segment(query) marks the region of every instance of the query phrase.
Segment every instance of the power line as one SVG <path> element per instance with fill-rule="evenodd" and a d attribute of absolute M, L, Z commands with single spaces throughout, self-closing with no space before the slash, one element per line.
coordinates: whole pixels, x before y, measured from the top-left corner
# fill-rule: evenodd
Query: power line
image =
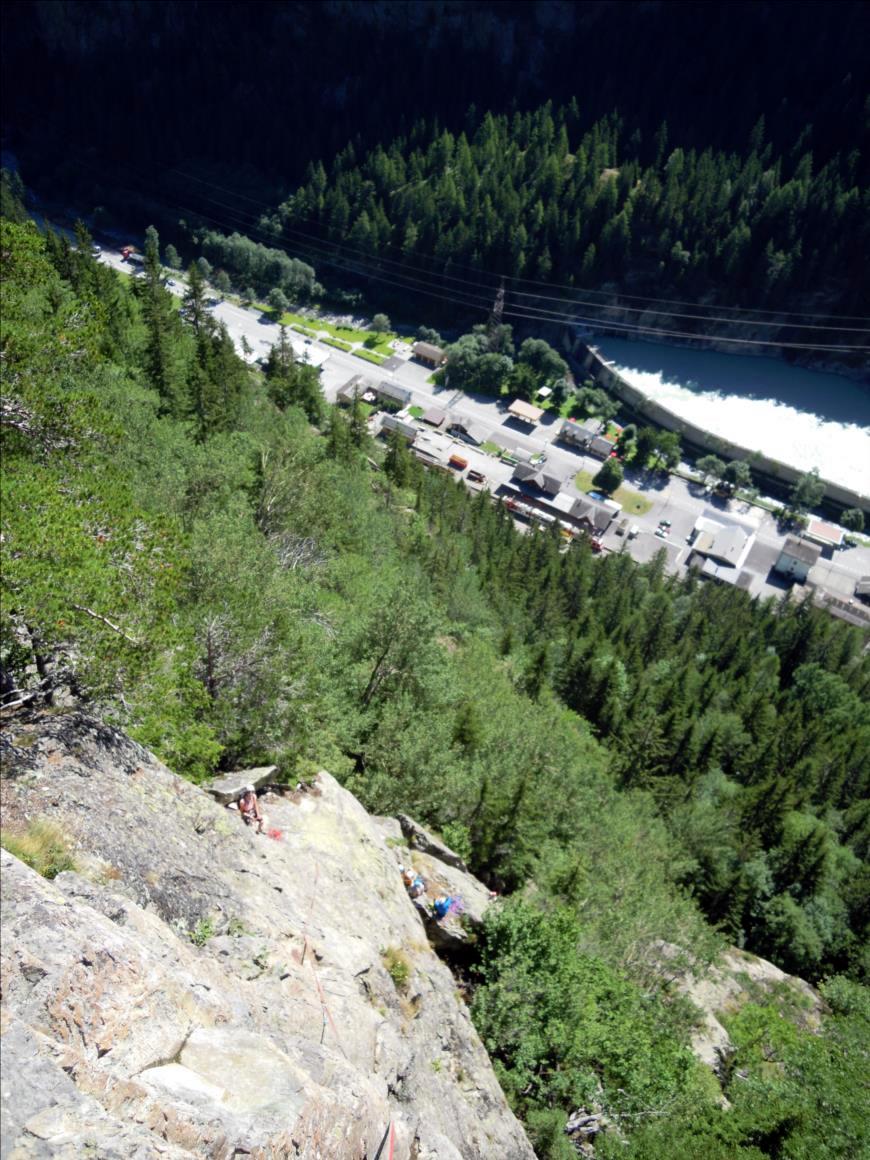
<path fill-rule="evenodd" d="M 368 260 L 396 267 L 403 272 L 410 270 L 476 288 L 485 287 L 488 292 L 493 293 L 487 284 L 462 278 L 444 271 L 429 271 L 406 261 L 399 262 L 348 244 L 315 237 L 293 226 L 284 224 L 284 232 L 303 242 L 314 245 L 335 245 L 364 256 Z M 780 330 L 810 330 L 828 333 L 868 334 L 868 327 L 850 327 L 754 319 L 730 318 L 714 315 L 688 314 L 668 311 L 669 317 L 697 321 L 707 324 L 718 322 L 727 325 L 745 325 L 760 326 Z M 623 306 L 616 303 L 597 303 L 582 299 L 558 297 L 537 292 L 532 293 L 515 290 L 514 295 L 540 301 L 559 302 L 570 308 L 581 306 L 597 310 L 616 310 L 640 314 L 645 313 L 648 308 Z M 208 196 L 205 201 L 233 213 L 239 212 L 235 208 Z M 273 246 L 277 241 L 257 224 L 253 228 L 272 240 Z M 250 231 L 252 226 L 240 218 L 233 219 Z M 786 345 L 783 341 L 770 344 L 780 347 Z M 499 288 L 503 288 L 505 278 L 501 275 Z M 811 317 L 837 317 L 821 315 L 807 315 Z M 609 320 L 605 319 L 599 324 L 610 325 Z M 715 309 L 739 309 L 727 307 L 715 307 Z M 182 176 L 193 176 L 174 170 Z M 666 302 L 667 300 L 647 299 L 652 301 Z M 738 341 L 724 337 L 722 341 Z M 843 316 L 857 319 L 861 316 Z"/>
<path fill-rule="evenodd" d="M 657 304 L 665 306 L 683 306 L 707 309 L 702 303 L 628 294 L 614 295 L 606 291 L 573 287 L 568 285 L 482 271 L 458 262 L 451 262 L 453 268 L 465 270 L 475 275 L 475 280 L 461 278 L 456 275 L 415 265 L 404 259 L 398 261 L 351 246 L 344 241 L 337 243 L 330 239 L 314 238 L 303 231 L 285 224 L 285 232 L 298 235 L 307 243 L 314 245 L 328 244 L 337 245 L 356 252 L 368 260 L 408 270 L 477 288 L 486 288 L 486 293 L 491 297 L 502 279 L 517 285 L 538 286 L 599 297 Z M 850 333 L 864 333 L 864 328 L 813 325 L 793 322 L 763 321 L 759 319 L 729 318 L 718 316 L 678 314 L 668 310 L 670 316 L 704 322 L 720 322 L 727 325 L 755 325 L 786 329 L 806 329 Z M 741 314 L 768 315 L 777 318 L 800 318 L 835 319 L 870 323 L 870 317 L 804 312 L 790 312 L 722 305 L 708 308 L 720 311 L 735 311 Z M 615 309 L 642 314 L 646 308 L 625 306 L 612 302 L 597 303 L 575 298 L 566 299 L 540 293 L 515 289 L 513 293 L 518 296 L 564 303 L 569 306 L 579 305 L 598 310 Z M 223 192 L 261 208 L 263 203 L 249 196 L 171 165 L 165 171 Z M 254 225 L 240 218 L 235 218 L 249 233 L 254 229 L 276 247 L 276 239 L 262 230 L 258 223 Z M 243 212 L 212 197 L 206 197 L 207 201 L 234 214 Z M 140 178 L 144 176 L 126 161 L 111 163 L 117 168 L 122 167 Z M 415 251 L 415 257 L 435 263 L 441 261 L 434 256 Z M 298 214 L 299 219 L 321 228 L 325 224 Z M 97 168 L 92 161 L 89 166 L 79 158 L 73 158 L 73 162 L 85 168 Z M 201 211 L 189 208 L 184 212 L 193 213 L 214 221 Z M 801 344 L 788 344 L 777 342 L 769 345 L 801 348 Z M 398 253 L 396 245 L 388 243 L 383 247 Z M 738 340 L 746 343 L 763 344 L 763 340 Z M 481 276 L 492 282 L 481 282 Z M 596 325 L 612 325 L 607 321 Z M 739 341 L 723 338 L 722 341 Z"/>
<path fill-rule="evenodd" d="M 870 347 L 839 344 L 816 344 L 776 342 L 758 339 L 733 338 L 605 320 L 527 306 L 525 310 L 504 308 L 504 314 L 510 317 L 553 324 L 575 325 L 579 324 L 631 333 L 673 338 L 727 342 L 741 346 L 766 347 L 821 351 L 833 353 L 868 352 Z M 305 241 L 298 247 L 307 256 L 313 254 L 315 260 L 403 290 L 425 295 L 446 302 L 483 311 L 489 305 L 489 295 L 485 298 L 470 291 L 455 291 L 446 295 L 434 289 L 431 281 L 415 278 L 402 268 L 388 278 L 355 259 L 336 260 L 325 247 L 330 246 L 341 248 L 340 243 L 313 241 L 304 234 Z M 264 238 L 273 248 L 280 249 L 292 256 L 286 246 L 233 214 L 230 207 L 223 207 L 230 210 L 229 222 L 241 225 L 249 232 Z M 226 221 L 176 203 L 172 205 L 163 200 L 164 207 L 195 214 L 222 229 L 228 228 Z M 142 192 L 128 189 L 130 193 Z M 132 167 L 124 166 L 134 173 Z M 214 204 L 222 205 L 208 198 Z"/>
<path fill-rule="evenodd" d="M 455 261 L 453 266 L 479 275 L 483 273 L 495 280 L 504 279 L 516 284 L 540 286 L 552 289 L 562 289 L 574 293 L 674 306 L 684 306 L 705 309 L 704 304 L 697 301 L 676 300 L 620 293 L 615 295 L 610 292 L 573 286 L 563 283 L 523 278 L 515 275 L 482 271 Z M 795 312 L 736 306 L 716 305 L 708 309 L 737 311 L 743 314 L 753 314 L 792 318 L 837 319 L 845 321 L 858 321 L 870 323 L 870 316 L 855 316 L 806 312 Z M 263 203 L 246 195 L 186 172 L 176 167 L 167 170 L 186 179 L 209 185 L 233 197 L 248 201 L 257 206 Z M 809 324 L 755 321 L 757 325 L 788 327 L 796 329 L 850 330 L 860 332 L 864 328 L 850 328 L 833 326 L 810 326 Z M 322 228 L 326 223 L 296 213 L 294 218 Z M 744 323 L 746 319 L 714 319 L 701 316 L 700 320 Z M 514 293 L 532 297 L 550 297 L 541 293 L 515 290 Z M 428 255 L 415 250 L 415 256 L 435 262 L 440 261 L 433 255 Z M 616 303 L 614 307 L 641 312 L 644 307 L 620 307 Z M 614 308 L 613 303 L 602 303 L 600 308 Z M 387 247 L 395 252 L 398 247 L 388 242 Z M 215 204 L 224 205 L 212 198 L 206 198 Z M 696 317 L 689 315 L 674 315 L 678 317 Z M 421 272 L 429 272 L 420 267 L 416 267 Z M 586 305 L 597 305 L 592 303 L 580 303 Z M 410 265 L 403 260 L 402 265 Z M 453 276 L 453 280 L 462 281 Z"/>
<path fill-rule="evenodd" d="M 793 343 L 756 339 L 736 338 L 615 321 L 529 306 L 523 309 L 503 305 L 501 314 L 512 318 L 555 324 L 575 325 L 582 324 L 603 329 L 614 329 L 621 332 L 658 336 L 664 338 L 697 339 L 731 343 L 735 345 L 821 351 L 831 353 L 870 352 L 870 347 L 839 344 Z M 391 278 L 358 260 L 342 256 L 340 243 L 313 241 L 306 237 L 298 246 L 297 252 L 313 261 L 328 264 L 338 269 L 372 279 L 400 290 L 406 290 L 457 305 L 485 311 L 490 303 L 489 297 L 466 290 L 451 289 L 451 293 L 439 293 L 430 281 L 417 278 L 401 269 L 392 273 Z M 230 218 L 230 224 L 240 224 L 256 237 L 264 238 L 274 247 L 292 255 L 289 249 L 271 236 L 251 229 L 242 219 Z M 200 212 L 200 217 L 225 230 L 227 222 Z M 185 212 L 194 212 L 187 207 L 179 206 Z M 327 246 L 336 247 L 331 252 Z"/>

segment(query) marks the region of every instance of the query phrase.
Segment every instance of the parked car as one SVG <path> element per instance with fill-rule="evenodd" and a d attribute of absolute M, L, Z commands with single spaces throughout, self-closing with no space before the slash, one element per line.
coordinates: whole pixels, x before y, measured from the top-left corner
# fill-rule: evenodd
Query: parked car
<path fill-rule="evenodd" d="M 671 526 L 671 521 L 667 519 L 661 519 L 659 522 L 659 528 L 669 529 Z"/>
<path fill-rule="evenodd" d="M 658 527 L 655 532 L 656 536 L 663 539 L 667 539 L 668 535 L 667 531 L 663 527 Z"/>
<path fill-rule="evenodd" d="M 468 481 L 478 483 L 484 483 L 486 479 L 485 475 L 479 471 L 472 469 L 468 471 L 467 478 Z"/>
<path fill-rule="evenodd" d="M 94 243 L 91 248 L 92 256 L 98 256 L 102 253 L 102 249 L 100 245 L 96 243 Z"/>
<path fill-rule="evenodd" d="M 634 524 L 629 530 L 628 535 L 628 539 L 633 539 L 637 537 L 640 530 L 638 525 Z"/>

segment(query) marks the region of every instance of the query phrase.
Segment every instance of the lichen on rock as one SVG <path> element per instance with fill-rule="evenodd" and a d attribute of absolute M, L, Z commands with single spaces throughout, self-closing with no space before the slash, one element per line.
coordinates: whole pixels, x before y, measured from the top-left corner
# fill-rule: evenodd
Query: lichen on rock
<path fill-rule="evenodd" d="M 433 951 L 420 917 L 402 884 L 396 856 L 374 818 L 326 772 L 309 792 L 266 796 L 265 809 L 280 840 L 257 835 L 203 791 L 178 778 L 132 740 L 79 712 L 16 725 L 27 743 L 8 749 L 1 784 L 5 826 L 45 817 L 68 836 L 78 869 L 48 881 L 4 851 L 2 890 L 3 1045 L 4 1081 L 3 1156 L 81 1155 L 92 1141 L 99 1156 L 321 1156 L 342 1160 L 373 1155 L 390 1127 L 396 1158 L 532 1160 L 532 1148 L 509 1108 L 447 966 Z M 435 860 L 429 870 L 465 893 L 470 909 L 486 899 L 486 890 L 457 868 Z M 386 946 L 400 947 L 408 966 L 407 988 L 398 991 L 380 953 Z"/>

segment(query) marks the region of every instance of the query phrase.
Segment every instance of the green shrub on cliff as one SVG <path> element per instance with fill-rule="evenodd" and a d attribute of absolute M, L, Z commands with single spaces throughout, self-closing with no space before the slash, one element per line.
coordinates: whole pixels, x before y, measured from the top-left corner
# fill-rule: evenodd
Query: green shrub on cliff
<path fill-rule="evenodd" d="M 68 839 L 58 827 L 46 820 L 32 820 L 24 830 L 14 832 L 7 829 L 0 831 L 0 845 L 5 849 L 45 878 L 52 879 L 62 872 L 76 869 L 76 864 L 69 847 Z"/>

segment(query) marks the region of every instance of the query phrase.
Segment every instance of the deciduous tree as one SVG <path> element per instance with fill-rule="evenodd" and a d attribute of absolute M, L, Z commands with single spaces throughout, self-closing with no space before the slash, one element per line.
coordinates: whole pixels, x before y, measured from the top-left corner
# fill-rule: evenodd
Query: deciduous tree
<path fill-rule="evenodd" d="M 722 478 L 734 488 L 742 488 L 747 487 L 751 484 L 752 480 L 751 470 L 748 463 L 741 460 L 732 460 L 726 466 Z"/>
<path fill-rule="evenodd" d="M 616 457 L 609 457 L 604 462 L 592 481 L 594 487 L 611 495 L 623 483 L 623 466 Z"/>
<path fill-rule="evenodd" d="M 702 474 L 705 484 L 711 479 L 717 481 L 722 478 L 726 467 L 725 462 L 717 456 L 710 454 L 699 458 L 696 463 L 696 469 Z"/>
<path fill-rule="evenodd" d="M 793 487 L 790 498 L 794 508 L 799 511 L 807 511 L 818 506 L 824 496 L 825 490 L 825 484 L 819 477 L 819 473 L 817 467 L 802 475 Z"/>

